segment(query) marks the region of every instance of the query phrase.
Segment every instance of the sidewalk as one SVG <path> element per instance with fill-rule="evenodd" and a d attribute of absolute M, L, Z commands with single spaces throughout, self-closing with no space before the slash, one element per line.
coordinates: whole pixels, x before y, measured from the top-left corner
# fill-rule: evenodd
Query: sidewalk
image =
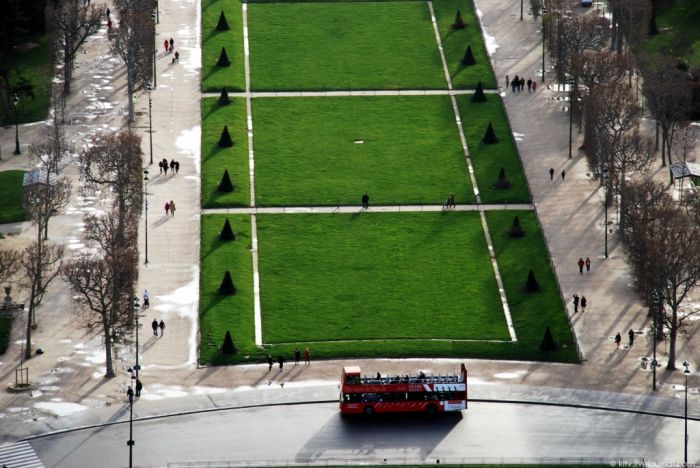
<path fill-rule="evenodd" d="M 649 328 L 646 313 L 631 286 L 632 279 L 615 236 L 609 236 L 610 259 L 603 259 L 602 195 L 588 175 L 584 155 L 568 159 L 568 114 L 561 111 L 561 102 L 548 98 L 562 95 L 539 82 L 541 57 L 539 27 L 530 16 L 519 22 L 519 8 L 507 0 L 477 1 L 488 42 L 499 47 L 491 53 L 496 75 L 502 84 L 505 75 L 529 75 L 538 80 L 538 93 L 505 94 L 504 100 L 565 299 L 576 293 L 587 296 L 590 304 L 585 313 L 570 315 L 585 361 L 582 365 L 468 360 L 473 399 L 517 397 L 562 402 L 595 402 L 639 408 L 658 408 L 677 413 L 682 372 L 656 371 L 660 390 L 652 397 L 650 372 L 640 368 L 640 358 L 651 355 L 649 337 L 640 334 L 633 349 L 616 351 L 611 337 L 616 333 Z M 138 292 L 149 289 L 152 306 L 142 315 L 143 328 L 139 331 L 141 376 L 146 391 L 136 410 L 139 416 L 187 409 L 216 407 L 245 398 L 257 401 L 286 401 L 310 395 L 334 399 L 342 365 L 359 363 L 368 373 L 383 372 L 413 373 L 416 369 L 442 373 L 454 371 L 457 360 L 358 360 L 315 362 L 310 366 L 288 366 L 283 373 L 268 372 L 266 364 L 202 369 L 196 367 L 199 262 L 200 172 L 200 87 L 200 2 L 161 1 L 157 43 L 173 36 L 181 63 L 172 65 L 170 56 L 158 50 L 156 90 L 152 91 L 153 159 L 180 160 L 180 171 L 176 176 L 158 174 L 156 165 L 148 166 L 150 177 L 148 188 L 148 263 L 141 270 Z M 56 428 L 124 418 L 124 392 L 130 381 L 125 369 L 134 362 L 133 349 L 119 349 L 118 378 L 104 381 L 99 372 L 104 359 L 99 336 L 75 326 L 71 295 L 56 280 L 37 314 L 40 324 L 35 343 L 47 351 L 28 362 L 31 378 L 39 380 L 40 390 L 31 395 L 0 393 L 1 441 Z M 109 53 L 104 29 L 89 41 L 78 65 L 70 109 L 77 125 L 68 128 L 71 138 L 82 144 L 94 130 L 119 127 L 125 103 L 123 66 Z M 50 226 L 50 239 L 67 244 L 69 253 L 80 249 L 81 212 L 92 209 L 95 202 L 75 195 L 70 207 Z M 0 387 L 13 380 L 23 333 L 22 320 L 15 322 L 11 346 L 0 364 Z M 3 153 L 0 169 L 27 168 L 26 156 L 10 157 L 15 132 L 3 128 L 0 134 Z M 149 156 L 147 95 L 137 98 L 138 121 L 133 130 L 142 135 L 147 166 Z M 700 353 L 681 338 L 678 350 L 679 363 L 688 358 L 696 374 Z M 153 338 L 148 324 L 155 318 L 166 321 L 165 337 Z M 22 126 L 21 139 L 25 144 L 41 131 L 41 125 Z M 579 275 L 576 260 L 589 256 L 593 262 L 591 274 Z M 549 168 L 567 171 L 566 181 L 549 179 Z M 177 206 L 175 217 L 165 216 L 163 205 L 173 199 Z M 23 235 L 11 238 L 13 244 L 32 234 L 23 227 L 6 226 L 2 229 L 23 230 Z M 141 262 L 145 262 L 144 221 L 140 222 Z M 700 397 L 691 393 L 693 411 L 697 414 Z M 658 359 L 665 364 L 663 347 L 660 343 Z M 108 85 L 93 90 L 96 80 Z M 697 327 L 690 329 L 689 340 L 697 333 Z"/>

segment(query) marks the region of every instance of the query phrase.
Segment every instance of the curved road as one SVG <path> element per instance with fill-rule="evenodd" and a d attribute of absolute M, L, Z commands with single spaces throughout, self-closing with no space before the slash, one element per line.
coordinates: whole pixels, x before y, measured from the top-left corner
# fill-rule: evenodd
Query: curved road
<path fill-rule="evenodd" d="M 539 459 L 577 458 L 586 460 L 601 459 L 607 463 L 618 460 L 641 459 L 662 462 L 666 465 L 683 462 L 683 420 L 621 412 L 516 404 L 474 403 L 461 415 L 450 415 L 432 420 L 420 416 L 382 417 L 369 420 L 340 418 L 336 404 L 324 403 L 238 409 L 169 417 L 134 423 L 134 466 L 165 466 L 169 463 L 192 461 L 215 461 L 257 465 L 362 462 L 378 463 L 425 462 L 432 464 L 462 461 L 518 462 Z M 128 423 L 37 438 L 29 442 L 45 467 L 126 467 L 128 460 L 127 440 L 129 427 Z M 689 460 L 700 463 L 700 447 L 690 447 Z M 700 422 L 689 421 L 690 434 L 700 434 Z"/>

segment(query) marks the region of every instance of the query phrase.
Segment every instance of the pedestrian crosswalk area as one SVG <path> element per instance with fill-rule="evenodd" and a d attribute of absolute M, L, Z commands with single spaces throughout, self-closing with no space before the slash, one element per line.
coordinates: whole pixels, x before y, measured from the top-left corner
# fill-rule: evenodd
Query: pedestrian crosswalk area
<path fill-rule="evenodd" d="M 28 442 L 20 442 L 8 446 L 0 447 L 0 468 L 44 468 L 44 466 Z"/>

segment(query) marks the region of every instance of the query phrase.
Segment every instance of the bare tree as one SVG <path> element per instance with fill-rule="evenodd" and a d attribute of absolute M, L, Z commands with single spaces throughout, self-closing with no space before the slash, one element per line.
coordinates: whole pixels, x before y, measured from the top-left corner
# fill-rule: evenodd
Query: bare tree
<path fill-rule="evenodd" d="M 700 225 L 697 213 L 677 204 L 672 198 L 663 184 L 657 184 L 651 179 L 645 179 L 639 182 L 632 182 L 625 187 L 627 202 L 627 221 L 622 232 L 624 244 L 628 255 L 628 261 L 634 272 L 642 291 L 659 290 L 665 305 L 671 310 L 663 310 L 662 317 L 669 332 L 669 361 L 667 367 L 670 371 L 675 369 L 677 335 L 684 325 L 696 312 L 682 310 L 681 306 L 688 297 L 689 292 L 700 283 Z"/>
<path fill-rule="evenodd" d="M 143 191 L 142 184 L 142 153 L 139 136 L 125 132 L 106 135 L 97 139 L 92 146 L 86 149 L 81 155 L 82 176 L 86 183 L 86 190 L 91 191 L 98 188 L 113 195 L 117 210 L 120 227 L 118 231 L 124 233 L 129 221 L 138 220 L 141 211 Z"/>
<path fill-rule="evenodd" d="M 151 14 L 152 2 L 148 0 L 119 0 L 118 4 L 122 12 L 119 26 L 116 32 L 112 46 L 113 51 L 121 58 L 126 67 L 128 103 L 128 122 L 132 122 L 134 118 L 134 107 L 133 96 L 136 90 L 143 88 L 147 82 L 153 80 L 152 72 L 155 43 L 153 20 Z"/>
<path fill-rule="evenodd" d="M 102 11 L 95 6 L 86 6 L 82 0 L 64 0 L 53 2 L 49 2 L 48 17 L 53 36 L 58 45 L 63 61 L 62 71 L 65 94 L 70 94 L 70 86 L 75 56 L 88 37 L 97 32 L 101 24 Z"/>
<path fill-rule="evenodd" d="M 116 209 L 99 216 L 89 215 L 85 217 L 85 241 L 97 250 L 96 254 L 79 257 L 67 263 L 62 270 L 63 277 L 70 285 L 75 295 L 75 299 L 81 307 L 81 311 L 86 312 L 82 317 L 85 325 L 89 328 L 99 325 L 104 338 L 106 357 L 106 377 L 113 377 L 112 350 L 113 343 L 126 342 L 128 334 L 132 331 L 134 287 L 138 276 L 138 252 L 136 246 L 137 224 L 126 224 L 127 232 L 120 232 L 119 217 Z"/>
<path fill-rule="evenodd" d="M 47 242 L 38 241 L 33 243 L 24 249 L 19 261 L 22 268 L 23 285 L 30 291 L 26 336 L 25 359 L 31 359 L 31 333 L 35 323 L 34 317 L 36 308 L 41 302 L 48 286 L 59 273 L 62 262 L 64 250 L 62 246 L 52 245 Z"/>

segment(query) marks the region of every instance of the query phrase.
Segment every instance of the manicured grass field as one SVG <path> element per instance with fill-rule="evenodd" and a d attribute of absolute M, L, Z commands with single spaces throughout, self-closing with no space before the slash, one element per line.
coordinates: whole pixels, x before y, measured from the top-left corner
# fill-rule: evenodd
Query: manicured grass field
<path fill-rule="evenodd" d="M 217 102 L 217 98 L 203 98 L 201 103 L 202 117 L 202 206 L 207 208 L 229 206 L 250 206 L 250 188 L 248 156 L 248 139 L 246 131 L 246 115 L 245 100 L 241 98 L 233 99 L 230 105 L 222 106 Z M 232 192 L 226 193 L 218 192 L 217 189 L 226 168 L 236 189 Z M 220 148 L 218 144 L 224 125 L 228 126 L 229 133 L 234 142 L 234 147 Z"/>
<path fill-rule="evenodd" d="M 0 224 L 22 221 L 27 220 L 27 214 L 22 207 L 23 199 L 23 178 L 25 171 L 17 170 L 0 172 Z"/>
<path fill-rule="evenodd" d="M 434 0 L 433 3 L 449 72 L 455 88 L 460 89 L 464 88 L 473 89 L 480 80 L 485 88 L 496 88 L 497 84 L 485 46 L 480 25 L 472 0 Z M 470 66 L 465 66 L 460 63 L 468 46 L 471 46 L 476 63 Z M 467 27 L 461 30 L 454 30 L 450 27 L 454 22 L 455 16 L 458 8 Z"/>
<path fill-rule="evenodd" d="M 386 97 L 337 97 L 256 99 L 253 106 L 256 171 L 257 205 L 359 205 L 363 193 L 368 192 L 371 204 L 442 203 L 450 193 L 455 193 L 457 202 L 473 203 L 474 198 L 449 96 L 390 96 Z"/>
<path fill-rule="evenodd" d="M 254 90 L 288 90 L 434 88 L 443 89 L 447 87 L 427 4 L 423 2 L 335 2 L 330 4 L 314 3 L 249 4 L 248 16 L 250 40 L 251 83 Z"/>
<path fill-rule="evenodd" d="M 203 0 L 202 21 L 202 87 L 204 91 L 219 92 L 224 85 L 228 90 L 241 91 L 245 90 L 245 71 L 243 45 L 243 27 L 241 2 L 237 0 Z M 217 67 L 216 63 L 219 57 L 222 46 L 226 48 L 227 55 L 231 63 L 231 67 Z M 230 29 L 225 31 L 218 31 L 216 28 L 221 11 L 223 11 Z"/>
<path fill-rule="evenodd" d="M 20 103 L 18 108 L 17 119 L 19 123 L 36 122 L 47 118 L 50 103 L 51 81 L 53 74 L 49 36 L 29 37 L 28 42 L 37 44 L 37 46 L 11 56 L 7 69 L 18 70 L 19 74 L 12 72 L 10 76 L 10 86 L 16 86 L 19 82 L 19 77 L 27 79 L 33 87 L 33 96 L 20 95 Z M 6 125 L 14 125 L 15 121 L 14 111 L 12 111 L 1 124 Z"/>
<path fill-rule="evenodd" d="M 691 68 L 700 65 L 700 20 L 700 3 L 695 0 L 680 0 L 664 4 L 660 4 L 657 19 L 657 25 L 661 33 L 651 37 L 645 44 L 645 48 L 649 51 L 662 54 L 669 54 L 676 57 L 681 56 L 688 60 Z"/>
<path fill-rule="evenodd" d="M 218 349 L 222 345 L 226 331 L 230 331 L 235 344 L 241 348 L 241 353 L 233 359 L 244 359 L 240 356 L 256 352 L 254 345 L 253 288 L 252 259 L 250 250 L 252 246 L 250 217 L 246 215 L 207 215 L 201 217 L 201 265 L 200 288 L 200 363 L 225 363 L 227 358 L 218 355 Z M 235 285 L 238 291 L 234 296 L 219 295 L 218 290 L 226 270 L 230 271 Z M 237 237 L 236 241 L 222 242 L 218 238 L 227 216 Z"/>
<path fill-rule="evenodd" d="M 567 361 L 575 361 L 577 356 L 564 305 L 549 260 L 548 252 L 540 233 L 535 213 L 531 211 L 490 211 L 486 214 L 495 254 L 498 262 L 518 339 L 518 346 L 522 359 Z M 549 324 L 556 343 L 567 346 L 553 353 L 541 353 L 537 348 Z M 525 292 L 522 287 L 531 267 L 542 288 L 540 292 L 533 293 Z M 526 237 L 515 239 L 507 237 L 515 216 L 518 215 L 522 226 L 526 233 Z"/>
<path fill-rule="evenodd" d="M 474 165 L 475 175 L 483 203 L 528 203 L 531 199 L 529 194 L 527 182 L 502 102 L 500 97 L 489 93 L 487 102 L 473 103 L 471 95 L 463 95 L 457 96 L 458 104 L 468 146 Z M 493 186 L 498 178 L 501 166 L 505 169 L 506 178 L 513 185 L 508 189 L 498 189 Z M 487 129 L 489 122 L 492 122 L 495 133 L 499 140 L 497 144 L 484 144 L 482 140 Z"/>
<path fill-rule="evenodd" d="M 259 260 L 264 341 L 271 343 L 350 340 L 337 348 L 340 355 L 357 355 L 355 340 L 399 340 L 376 343 L 377 355 L 395 354 L 404 348 L 404 340 L 441 339 L 510 340 L 478 213 L 472 212 L 395 213 L 263 215 L 258 215 Z"/>

